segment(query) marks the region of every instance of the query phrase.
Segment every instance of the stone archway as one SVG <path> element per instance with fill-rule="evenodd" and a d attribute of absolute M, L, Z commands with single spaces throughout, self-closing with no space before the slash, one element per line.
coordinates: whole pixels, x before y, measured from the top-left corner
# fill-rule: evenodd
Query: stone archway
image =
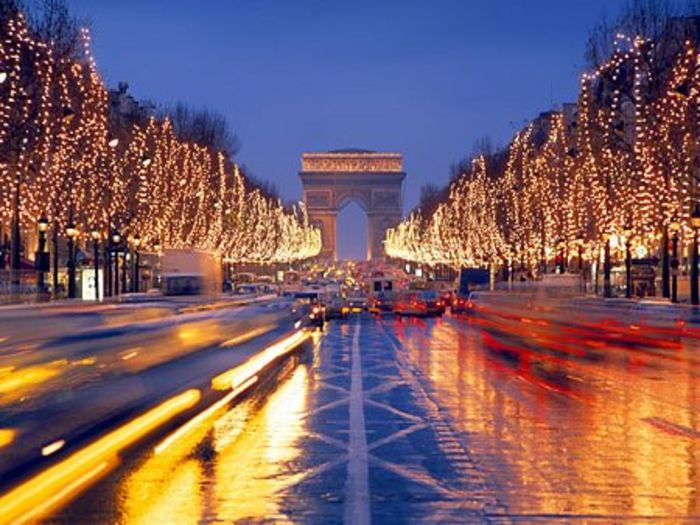
<path fill-rule="evenodd" d="M 336 260 L 337 218 L 339 210 L 350 201 L 356 202 L 365 212 L 368 218 L 368 238 L 367 260 L 384 258 L 383 242 L 386 230 L 397 225 L 402 218 L 402 188 L 406 173 L 402 171 L 402 155 L 398 153 L 376 152 L 353 149 L 316 153 L 303 153 L 302 158 L 302 168 L 300 174 L 304 192 L 304 198 L 309 214 L 311 222 L 320 229 L 323 243 L 320 259 Z"/>

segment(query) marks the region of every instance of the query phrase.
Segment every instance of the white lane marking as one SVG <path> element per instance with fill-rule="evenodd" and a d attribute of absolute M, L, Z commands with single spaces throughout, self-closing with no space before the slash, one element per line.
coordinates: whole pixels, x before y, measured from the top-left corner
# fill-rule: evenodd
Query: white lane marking
<path fill-rule="evenodd" d="M 347 472 L 347 478 L 345 490 L 345 502 L 344 523 L 348 524 L 367 525 L 371 523 L 370 516 L 368 470 L 368 451 L 364 411 L 364 398 L 362 380 L 362 368 L 359 344 L 360 324 L 358 319 L 354 332 L 352 343 L 351 383 L 349 412 L 350 420 Z"/>

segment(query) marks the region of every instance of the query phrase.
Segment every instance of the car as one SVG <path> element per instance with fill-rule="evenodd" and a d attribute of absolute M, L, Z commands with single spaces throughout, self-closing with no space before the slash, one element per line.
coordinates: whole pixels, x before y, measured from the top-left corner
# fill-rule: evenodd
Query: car
<path fill-rule="evenodd" d="M 293 298 L 308 306 L 308 314 L 305 325 L 307 326 L 317 327 L 323 331 L 326 321 L 326 310 L 322 303 L 319 291 L 315 290 L 304 290 L 293 293 Z"/>
<path fill-rule="evenodd" d="M 343 295 L 339 293 L 329 293 L 323 299 L 323 304 L 326 310 L 326 318 L 328 319 L 336 317 L 341 318 L 345 318 L 350 312 L 350 308 L 347 301 Z"/>
<path fill-rule="evenodd" d="M 453 299 L 452 303 L 450 308 L 451 314 L 455 315 L 460 314 L 466 314 L 468 311 L 468 297 L 461 295 L 457 294 Z"/>
<path fill-rule="evenodd" d="M 451 289 L 446 289 L 441 292 L 440 297 L 441 301 L 442 301 L 444 306 L 447 307 L 447 306 L 451 306 L 455 295 Z"/>
<path fill-rule="evenodd" d="M 251 298 L 257 296 L 258 292 L 258 287 L 254 284 L 246 284 L 242 285 L 239 285 L 234 288 L 231 295 L 242 298 L 244 297 L 247 298 Z"/>
<path fill-rule="evenodd" d="M 272 284 L 264 282 L 259 282 L 254 284 L 257 290 L 257 294 L 262 296 L 277 295 L 279 294 L 279 288 Z"/>
<path fill-rule="evenodd" d="M 400 293 L 394 304 L 394 311 L 397 315 L 402 316 L 411 315 L 416 316 L 427 315 L 427 311 L 424 303 L 419 300 L 419 292 L 414 291 Z"/>
<path fill-rule="evenodd" d="M 365 295 L 355 292 L 348 296 L 347 300 L 351 313 L 359 313 L 367 309 L 367 299 Z"/>
<path fill-rule="evenodd" d="M 401 294 L 395 303 L 394 310 L 398 315 L 425 316 L 440 316 L 444 313 L 445 308 L 436 291 L 428 290 L 423 291 L 411 291 Z"/>
<path fill-rule="evenodd" d="M 425 302 L 428 315 L 439 316 L 443 315 L 445 312 L 445 304 L 438 293 L 433 290 L 427 290 L 419 293 L 419 299 Z"/>
<path fill-rule="evenodd" d="M 475 292 L 470 292 L 468 296 L 457 294 L 454 298 L 451 307 L 451 312 L 453 315 L 473 313 L 474 309 L 474 304 L 478 297 L 478 294 Z"/>
<path fill-rule="evenodd" d="M 370 297 L 367 308 L 369 312 L 379 315 L 386 313 L 393 313 L 394 311 L 395 295 L 390 292 L 380 292 Z"/>

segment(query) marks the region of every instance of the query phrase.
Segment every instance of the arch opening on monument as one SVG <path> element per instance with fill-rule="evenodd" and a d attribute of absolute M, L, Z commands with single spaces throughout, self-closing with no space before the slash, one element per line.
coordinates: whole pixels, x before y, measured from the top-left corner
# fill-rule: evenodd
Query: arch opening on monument
<path fill-rule="evenodd" d="M 377 260 L 385 256 L 383 243 L 387 229 L 394 227 L 401 221 L 403 210 L 403 183 L 406 175 L 403 169 L 403 159 L 401 153 L 389 152 L 377 152 L 355 149 L 302 154 L 300 176 L 303 186 L 304 198 L 311 222 L 321 230 L 323 245 L 319 258 L 329 260 L 337 260 L 337 218 L 339 210 L 349 202 L 356 202 L 367 214 L 367 260 Z"/>

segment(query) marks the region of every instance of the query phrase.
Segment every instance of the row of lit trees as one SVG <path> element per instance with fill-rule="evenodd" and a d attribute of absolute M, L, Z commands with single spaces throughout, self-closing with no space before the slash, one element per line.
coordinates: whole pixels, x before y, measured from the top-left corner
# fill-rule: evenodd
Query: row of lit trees
<path fill-rule="evenodd" d="M 698 125 L 700 97 L 700 48 L 689 40 L 673 49 L 657 49 L 654 43 L 640 38 L 630 39 L 619 35 L 615 54 L 595 71 L 582 77 L 578 103 L 562 112 L 545 113 L 516 135 L 504 154 L 503 162 L 497 162 L 498 155 L 474 159 L 471 168 L 450 185 L 449 197 L 428 218 L 416 213 L 386 235 L 387 254 L 416 262 L 445 263 L 457 266 L 494 264 L 515 265 L 532 270 L 546 268 L 546 262 L 556 257 L 564 264 L 571 258 L 581 259 L 604 266 L 606 290 L 609 294 L 610 258 L 660 254 L 666 278 L 680 254 L 669 255 L 669 245 L 683 246 L 695 238 L 691 217 L 700 213 L 696 208 L 700 170 L 700 139 Z M 666 67 L 657 67 L 662 52 Z"/>
<path fill-rule="evenodd" d="M 285 209 L 281 203 L 256 190 L 224 153 L 179 139 L 170 121 L 151 118 L 128 129 L 116 129 L 111 123 L 109 94 L 95 67 L 87 31 L 83 31 L 84 50 L 78 59 L 59 56 L 51 42 L 44 42 L 34 36 L 22 14 L 9 18 L 0 30 L 0 222 L 11 229 L 12 268 L 20 268 L 20 248 L 24 234 L 37 229 L 41 218 L 48 225 L 57 247 L 59 236 L 84 243 L 95 230 L 104 238 L 116 232 L 122 235 L 138 235 L 142 248 L 193 248 L 214 251 L 230 259 L 257 263 L 284 262 L 312 257 L 320 251 L 320 234 L 309 225 L 304 207 Z"/>

